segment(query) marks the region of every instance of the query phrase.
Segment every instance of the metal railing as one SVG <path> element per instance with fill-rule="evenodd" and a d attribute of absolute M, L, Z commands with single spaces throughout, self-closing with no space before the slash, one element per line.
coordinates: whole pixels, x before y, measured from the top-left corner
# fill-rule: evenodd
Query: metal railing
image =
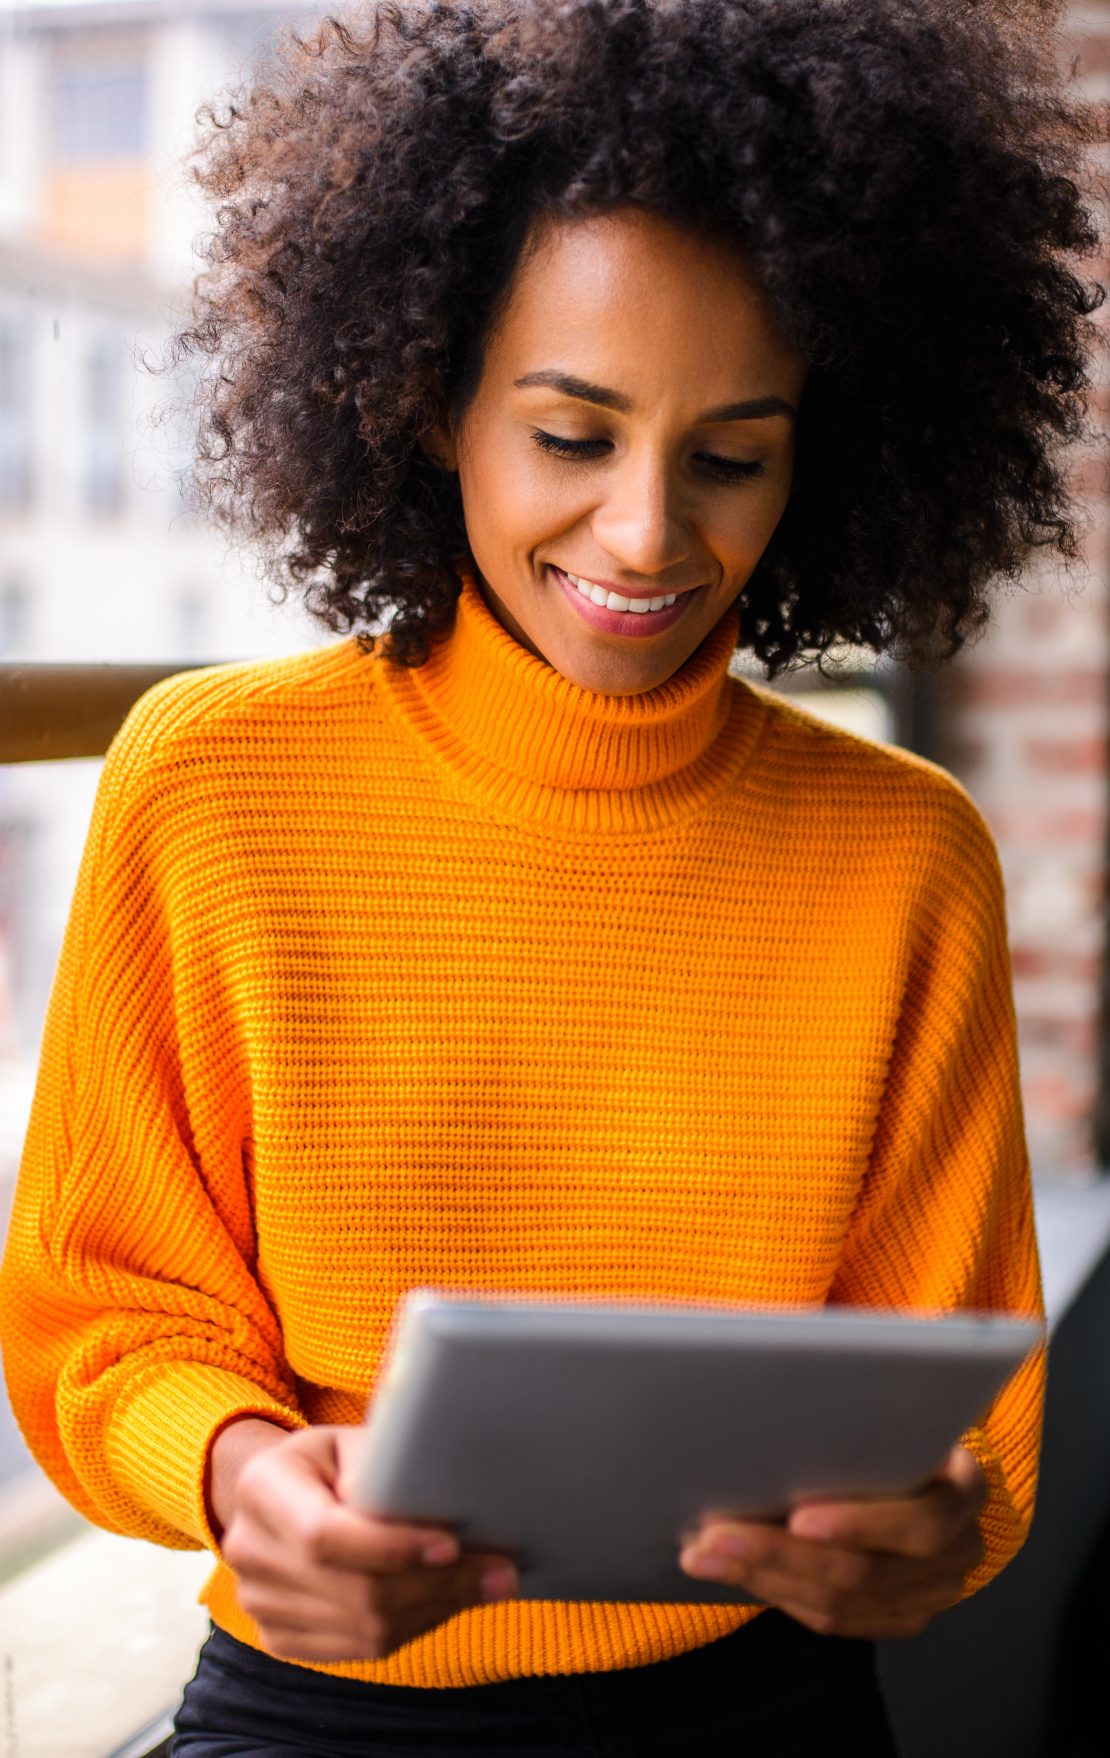
<path fill-rule="evenodd" d="M 0 663 L 0 764 L 102 756 L 133 703 L 153 684 L 182 671 L 200 669 L 210 662 L 194 661 L 156 664 Z M 812 671 L 782 677 L 776 687 L 787 695 L 808 694 L 816 688 L 877 691 L 890 705 L 894 741 L 923 755 L 936 756 L 932 679 L 927 677 L 911 680 L 898 671 L 867 666 L 819 681 Z"/>
<path fill-rule="evenodd" d="M 0 764 L 102 756 L 133 703 L 153 684 L 181 671 L 196 669 L 199 662 L 154 664 L 106 664 L 0 663 Z"/>

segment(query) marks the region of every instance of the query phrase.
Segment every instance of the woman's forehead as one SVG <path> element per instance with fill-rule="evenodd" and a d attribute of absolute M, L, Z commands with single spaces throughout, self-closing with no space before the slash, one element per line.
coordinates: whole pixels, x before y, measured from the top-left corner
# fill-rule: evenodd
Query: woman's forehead
<path fill-rule="evenodd" d="M 512 380 L 551 368 L 635 394 L 634 385 L 647 387 L 662 377 L 684 381 L 693 401 L 704 391 L 708 407 L 717 399 L 714 388 L 738 372 L 788 379 L 799 389 L 805 366 L 776 323 L 771 307 L 739 247 L 632 206 L 603 215 L 543 221 L 522 253 L 499 325 L 490 341 L 488 369 Z"/>

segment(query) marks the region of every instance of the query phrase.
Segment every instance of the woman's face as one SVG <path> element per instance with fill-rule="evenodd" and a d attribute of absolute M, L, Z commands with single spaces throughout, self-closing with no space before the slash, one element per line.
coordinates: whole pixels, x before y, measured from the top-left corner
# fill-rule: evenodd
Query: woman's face
<path fill-rule="evenodd" d="M 805 362 L 784 340 L 738 251 L 629 206 L 601 218 L 545 223 L 521 259 L 502 319 L 488 341 L 477 391 L 456 425 L 434 430 L 432 450 L 459 475 L 467 533 L 483 595 L 496 618 L 526 648 L 583 689 L 617 695 L 639 694 L 666 681 L 692 654 L 748 581 L 786 506 L 791 484 L 795 417 L 805 376 Z"/>

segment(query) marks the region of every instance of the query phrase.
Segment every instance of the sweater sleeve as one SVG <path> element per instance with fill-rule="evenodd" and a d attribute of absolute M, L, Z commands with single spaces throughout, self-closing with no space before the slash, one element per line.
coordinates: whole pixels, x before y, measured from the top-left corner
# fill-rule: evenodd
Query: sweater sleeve
<path fill-rule="evenodd" d="M 972 1310 L 1044 1317 L 1021 1100 L 1002 877 L 993 841 L 975 806 L 948 781 L 945 823 L 938 834 L 911 935 L 907 978 L 868 1173 L 830 1298 L 841 1303 L 938 1311 Z M 964 1594 L 975 1592 L 1003 1568 L 1024 1542 L 1033 1512 L 1043 1405 L 1044 1349 L 1028 1359 L 962 1440 L 983 1467 L 990 1491 L 980 1519 L 984 1555 L 964 1583 Z"/>
<path fill-rule="evenodd" d="M 289 1428 L 304 1425 L 277 1320 L 252 1269 L 253 1230 L 241 1131 L 205 1129 L 207 1141 L 227 1141 L 226 1151 L 201 1152 L 183 1059 L 176 989 L 183 922 L 176 921 L 171 766 L 156 761 L 164 723 L 182 698 L 181 680 L 170 680 L 137 703 L 106 758 L 49 1004 L 33 1103 L 0 1276 L 0 1335 L 11 1402 L 33 1454 L 64 1495 L 93 1523 L 180 1548 L 216 1545 L 206 1512 L 204 1480 L 208 1443 L 237 1414 L 257 1414 Z M 250 1109 L 232 1074 L 218 1107 L 235 1122 Z M 203 1028 L 218 1035 L 222 1022 L 214 1017 Z"/>

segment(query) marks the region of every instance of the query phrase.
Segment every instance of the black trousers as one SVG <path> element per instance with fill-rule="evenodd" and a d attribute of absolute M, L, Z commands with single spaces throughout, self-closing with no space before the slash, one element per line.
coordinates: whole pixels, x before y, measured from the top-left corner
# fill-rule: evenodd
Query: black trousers
<path fill-rule="evenodd" d="M 346 1758 L 440 1758 L 455 1753 L 511 1755 L 515 1758 L 734 1758 L 898 1758 L 877 1681 L 872 1643 L 816 1636 L 780 1613 L 766 1612 L 751 1624 L 696 1651 L 657 1663 L 621 1671 L 519 1679 L 487 1685 L 443 1689 L 385 1686 L 332 1677 L 262 1654 L 215 1628 L 204 1646 L 176 1718 L 170 1758 Z"/>

